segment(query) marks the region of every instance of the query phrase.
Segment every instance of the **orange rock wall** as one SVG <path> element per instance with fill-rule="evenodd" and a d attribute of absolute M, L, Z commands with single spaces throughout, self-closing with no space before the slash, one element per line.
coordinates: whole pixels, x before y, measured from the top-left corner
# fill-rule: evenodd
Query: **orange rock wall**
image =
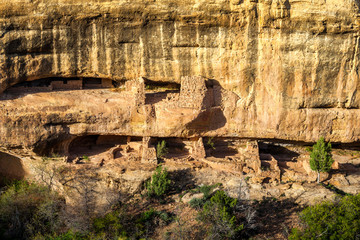
<path fill-rule="evenodd" d="M 214 0 L 210 1 L 196 0 L 175 1 L 171 0 L 139 1 L 50 0 L 26 1 L 22 0 L 0 0 L 0 92 L 19 82 L 37 79 L 41 77 L 60 76 L 98 77 L 116 80 L 133 79 L 141 76 L 154 81 L 180 82 L 181 77 L 202 75 L 219 83 L 222 90 L 216 91 L 216 109 L 202 114 L 198 121 L 196 130 L 188 130 L 189 124 L 184 120 L 176 120 L 176 113 L 159 107 L 152 121 L 136 113 L 127 118 L 122 104 L 113 109 L 112 127 L 108 124 L 109 118 L 101 119 L 103 107 L 78 113 L 81 125 L 73 134 L 85 134 L 96 132 L 112 134 L 119 133 L 132 135 L 173 136 L 228 136 L 248 138 L 273 138 L 297 141 L 314 141 L 323 136 L 332 141 L 353 142 L 360 140 L 359 83 L 359 2 L 352 0 Z M 52 132 L 45 127 L 48 121 L 35 119 L 50 119 L 56 112 L 57 122 L 67 122 L 55 107 L 48 107 L 46 112 L 38 113 L 35 118 L 28 112 L 17 115 L 3 103 L 0 132 L 8 142 L 12 132 L 27 134 L 33 143 L 44 137 L 44 130 L 50 137 Z M 28 132 L 21 124 L 30 123 L 38 128 L 35 135 Z M 16 119 L 20 124 L 11 124 Z"/>

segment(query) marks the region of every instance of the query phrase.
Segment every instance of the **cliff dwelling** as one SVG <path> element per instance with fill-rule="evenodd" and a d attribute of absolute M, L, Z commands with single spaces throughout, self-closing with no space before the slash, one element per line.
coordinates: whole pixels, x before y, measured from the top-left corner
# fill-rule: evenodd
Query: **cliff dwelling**
<path fill-rule="evenodd" d="M 107 211 L 115 208 L 106 208 L 107 192 L 116 192 L 120 205 L 129 199 L 143 208 L 132 211 L 139 215 L 148 206 L 144 197 L 147 183 L 158 166 L 168 169 L 171 182 L 180 184 L 170 189 L 166 197 L 167 205 L 155 205 L 162 211 L 185 206 L 185 213 L 199 211 L 182 202 L 183 195 L 194 196 L 193 192 L 205 186 L 216 186 L 235 198 L 241 191 L 246 195 L 242 200 L 282 199 L 286 202 L 309 204 L 310 200 L 335 198 L 334 186 L 349 194 L 360 194 L 360 14 L 359 0 L 300 1 L 292 0 L 245 0 L 183 1 L 163 0 L 149 1 L 131 0 L 76 0 L 4 1 L 0 2 L 0 178 L 13 180 L 26 179 L 43 182 L 64 194 L 66 204 L 74 206 L 75 212 L 82 201 L 79 197 L 82 189 L 88 190 L 98 202 L 90 207 L 97 210 L 87 220 L 93 219 L 102 210 Z M 310 165 L 310 153 L 314 144 L 321 138 L 333 144 L 331 170 L 317 174 Z M 181 219 L 174 210 L 169 216 L 173 219 Z M 272 236 L 260 236 L 261 239 L 282 239 Z M 88 221 L 84 229 L 94 225 Z M 161 233 L 153 233 L 157 236 L 166 236 Z M 315 184 L 320 178 L 323 184 Z"/>
<path fill-rule="evenodd" d="M 115 86 L 116 82 L 109 79 L 93 78 L 85 77 L 71 77 L 67 78 L 57 77 L 52 77 L 48 78 L 43 78 L 35 80 L 24 82 L 18 83 L 5 90 L 4 94 L 15 94 L 28 93 L 45 92 L 67 90 L 72 90 L 93 89 L 97 89 L 112 88 Z"/>
<path fill-rule="evenodd" d="M 32 123 L 43 122 L 49 138 L 34 143 L 34 151 L 40 155 L 60 154 L 66 158 L 66 162 L 95 165 L 114 164 L 131 164 L 149 166 L 159 163 L 156 146 L 161 140 L 166 142 L 167 151 L 162 160 L 170 164 L 199 165 L 203 164 L 217 170 L 253 176 L 254 182 L 271 183 L 294 178 L 305 179 L 304 170 L 310 173 L 303 157 L 296 147 L 294 152 L 283 144 L 277 145 L 272 142 L 260 141 L 236 137 L 203 136 L 209 131 L 216 131 L 228 127 L 228 118 L 233 112 L 238 101 L 242 101 L 237 94 L 222 88 L 217 81 L 198 76 L 180 78 L 180 83 L 156 82 L 142 77 L 118 82 L 97 78 L 47 78 L 16 84 L 5 91 L 1 102 L 3 106 L 2 110 L 8 113 L 15 107 L 23 112 L 37 112 L 34 105 L 46 112 L 53 111 L 51 115 L 37 115 L 38 120 Z M 18 98 L 5 98 L 14 93 L 25 94 Z M 100 129 L 100 125 L 103 133 L 122 132 L 121 134 L 98 134 L 96 129 Z M 57 138 L 52 138 L 52 132 L 56 133 Z M 23 129 L 31 128 L 31 122 Z M 186 129 L 188 137 L 184 137 L 184 129 Z M 37 130 L 32 134 L 43 134 Z"/>

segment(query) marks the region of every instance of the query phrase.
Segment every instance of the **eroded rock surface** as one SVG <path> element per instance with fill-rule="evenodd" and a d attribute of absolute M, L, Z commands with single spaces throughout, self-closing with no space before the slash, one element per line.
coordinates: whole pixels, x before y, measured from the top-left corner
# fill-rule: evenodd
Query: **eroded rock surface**
<path fill-rule="evenodd" d="M 129 107 L 134 99 L 127 99 L 112 93 L 55 92 L 49 96 L 45 94 L 29 94 L 12 100 L 0 100 L 0 144 L 4 146 L 34 148 L 42 142 L 48 142 L 66 136 L 94 134 L 128 134 L 142 136 L 179 136 L 183 137 L 210 136 L 221 136 L 249 138 L 272 138 L 312 142 L 323 136 L 334 142 L 354 142 L 359 140 L 360 129 L 356 127 L 360 119 L 358 90 L 359 86 L 359 2 L 355 0 L 300 1 L 290 0 L 258 0 L 173 1 L 167 0 L 145 1 L 133 1 L 117 0 L 111 1 L 77 0 L 10 1 L 1 0 L 0 5 L 0 89 L 1 93 L 16 83 L 48 77 L 96 77 L 110 79 L 118 82 L 136 79 L 141 76 L 149 80 L 181 83 L 181 77 L 202 75 L 216 83 L 213 87 L 213 105 L 206 108 L 206 100 L 200 108 L 176 109 L 159 104 L 150 106 L 140 104 L 137 109 Z"/>

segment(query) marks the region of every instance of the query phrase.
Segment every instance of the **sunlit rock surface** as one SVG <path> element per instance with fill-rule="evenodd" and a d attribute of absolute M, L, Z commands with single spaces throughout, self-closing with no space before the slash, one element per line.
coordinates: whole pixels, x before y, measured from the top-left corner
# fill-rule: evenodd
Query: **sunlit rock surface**
<path fill-rule="evenodd" d="M 33 149 L 44 143 L 74 135 L 99 134 L 112 134 L 142 136 L 221 136 L 262 139 L 267 138 L 312 142 L 323 136 L 334 142 L 357 142 L 360 136 L 359 87 L 359 2 L 355 0 L 302 0 L 224 0 L 202 1 L 187 0 L 181 1 L 166 0 L 142 1 L 49 0 L 37 1 L 0 0 L 0 92 L 4 91 L 17 83 L 48 77 L 93 77 L 110 79 L 119 82 L 143 77 L 152 81 L 174 82 L 180 83 L 183 76 L 202 76 L 210 80 L 214 93 L 212 105 L 204 109 L 173 107 L 162 101 L 139 106 L 118 92 L 81 90 L 26 94 L 15 97 L 1 95 L 0 106 L 0 145 L 7 147 L 25 146 Z"/>

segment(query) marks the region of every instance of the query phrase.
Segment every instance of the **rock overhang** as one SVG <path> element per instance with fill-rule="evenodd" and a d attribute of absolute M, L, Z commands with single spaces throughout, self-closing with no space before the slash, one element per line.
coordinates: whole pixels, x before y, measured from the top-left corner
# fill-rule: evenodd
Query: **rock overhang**
<path fill-rule="evenodd" d="M 147 117 L 156 112 L 150 107 L 145 107 L 144 114 L 132 113 L 130 122 L 122 112 L 123 104 L 99 112 L 92 107 L 83 109 L 64 104 L 56 108 L 39 108 L 36 113 L 29 111 L 14 114 L 15 108 L 2 108 L 3 113 L 1 130 L 2 142 L 8 142 L 12 145 L 20 144 L 20 140 L 10 140 L 15 132 L 15 136 L 26 135 L 28 145 L 54 138 L 62 132 L 69 131 L 76 135 L 96 133 L 109 133 L 164 136 L 234 136 L 242 138 L 261 138 L 314 142 L 320 136 L 324 136 L 329 140 L 339 142 L 355 142 L 359 140 L 360 133 L 356 125 L 359 119 L 359 100 L 357 90 L 359 86 L 358 67 L 358 6 L 355 1 L 300 2 L 294 1 L 216 1 L 212 3 L 197 1 L 159 1 L 151 2 L 118 0 L 105 2 L 87 1 L 72 1 L 0 2 L 1 20 L 0 87 L 2 91 L 19 82 L 52 76 L 73 76 L 107 78 L 117 81 L 136 79 L 140 76 L 156 81 L 180 82 L 182 77 L 199 75 L 216 80 L 221 88 L 217 96 L 218 106 L 209 111 L 198 112 L 199 116 L 191 125 L 188 121 L 166 121 L 178 111 L 155 107 L 158 113 L 155 118 Z M 58 116 L 58 124 L 54 127 L 48 120 Z M 125 131 L 116 130 L 124 124 L 129 124 Z M 227 124 L 217 124 L 214 120 L 219 119 Z M 181 114 L 191 116 L 190 109 Z M 169 131 L 160 131 L 167 124 Z M 175 126 L 181 126 L 176 133 Z M 69 118 L 77 118 L 72 123 Z M 73 109 L 70 113 L 64 109 Z M 26 126 L 34 126 L 31 130 Z"/>

